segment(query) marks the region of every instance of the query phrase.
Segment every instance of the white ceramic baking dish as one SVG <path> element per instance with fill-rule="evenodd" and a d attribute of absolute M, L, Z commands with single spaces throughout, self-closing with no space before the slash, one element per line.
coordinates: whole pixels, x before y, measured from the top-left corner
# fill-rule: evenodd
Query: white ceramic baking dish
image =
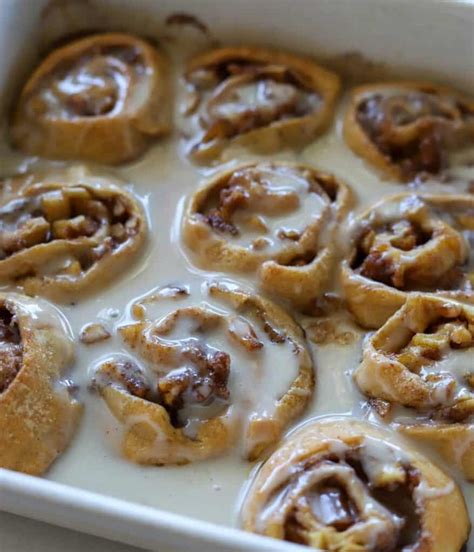
<path fill-rule="evenodd" d="M 9 102 L 18 82 L 29 69 L 38 49 L 44 46 L 44 36 L 52 40 L 65 33 L 91 28 L 126 28 L 132 31 L 157 35 L 167 16 L 178 11 L 193 14 L 206 24 L 216 38 L 229 43 L 246 42 L 270 45 L 306 52 L 322 57 L 355 52 L 408 74 L 416 72 L 416 76 L 433 77 L 460 87 L 472 87 L 474 72 L 474 3 L 467 1 L 419 0 L 237 0 L 231 2 L 208 0 L 69 0 L 0 0 L 0 99 L 5 120 Z M 163 552 L 169 549 L 207 552 L 302 550 L 299 547 L 251 535 L 235 530 L 57 483 L 0 469 L 0 509 L 48 522 Z M 52 27 L 44 29 L 45 21 Z"/>

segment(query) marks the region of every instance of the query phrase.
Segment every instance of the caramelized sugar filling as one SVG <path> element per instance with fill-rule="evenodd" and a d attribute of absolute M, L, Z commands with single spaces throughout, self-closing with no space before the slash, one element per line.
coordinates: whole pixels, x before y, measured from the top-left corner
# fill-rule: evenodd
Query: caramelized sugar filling
<path fill-rule="evenodd" d="M 230 395 L 227 385 L 230 372 L 231 358 L 227 353 L 213 349 L 203 344 L 199 345 L 192 344 L 183 348 L 182 353 L 183 359 L 192 364 L 171 371 L 158 381 L 158 395 L 161 403 L 167 410 L 175 426 L 180 427 L 184 426 L 192 412 L 194 407 L 207 407 L 209 417 L 216 415 L 224 410 L 229 401 Z"/>
<path fill-rule="evenodd" d="M 259 230 L 264 234 L 268 231 L 264 220 L 257 215 L 282 216 L 298 208 L 300 202 L 297 193 L 289 190 L 283 191 L 277 191 L 273 190 L 267 174 L 263 174 L 256 168 L 246 168 L 233 173 L 226 186 L 215 192 L 208 199 L 207 205 L 203 206 L 202 213 L 209 225 L 216 229 L 238 236 L 245 228 Z M 255 218 L 251 217 L 247 220 L 240 220 L 240 230 L 233 220 L 237 212 L 246 210 L 255 213 Z"/>
<path fill-rule="evenodd" d="M 414 545 L 419 541 L 421 534 L 420 518 L 413 496 L 414 489 L 419 483 L 418 472 L 409 466 L 398 466 L 398 477 L 378 480 L 370 475 L 363 467 L 365 451 L 361 448 L 347 453 L 342 459 L 331 455 L 309 466 L 310 469 L 316 469 L 320 466 L 329 466 L 349 468 L 354 472 L 352 477 L 362 482 L 368 490 L 367 500 L 375 500 L 385 513 L 393 518 L 393 523 L 385 535 L 378 535 L 373 540 L 371 550 L 389 552 L 401 549 L 406 546 Z M 288 511 L 285 523 L 285 540 L 308 545 L 320 544 L 324 548 L 328 543 L 324 540 L 319 540 L 314 536 L 320 534 L 322 528 L 330 528 L 339 533 L 350 532 L 351 528 L 365 523 L 364 512 L 359 510 L 356 501 L 343 481 L 338 479 L 337 474 L 319 482 L 296 500 L 292 508 Z M 369 542 L 358 542 L 356 537 L 356 541 L 350 541 L 356 550 Z"/>
<path fill-rule="evenodd" d="M 374 488 L 371 493 L 374 499 L 383 505 L 395 515 L 403 520 L 403 524 L 400 530 L 396 546 L 393 550 L 399 550 L 411 545 L 417 543 L 420 538 L 421 532 L 420 517 L 415 504 L 412 498 L 412 493 L 414 488 L 419 482 L 416 472 L 412 471 L 407 471 L 407 484 L 395 486 L 394 488 Z"/>
<path fill-rule="evenodd" d="M 344 531 L 353 525 L 358 520 L 358 514 L 356 506 L 344 489 L 339 487 L 337 480 L 328 480 L 306 495 L 304 499 L 314 515 L 322 524 L 333 527 L 338 531 Z"/>
<path fill-rule="evenodd" d="M 367 278 L 404 291 L 412 291 L 471 290 L 473 281 L 470 234 L 471 216 L 469 212 L 461 218 L 455 213 L 430 211 L 426 205 L 414 203 L 413 209 L 397 219 L 375 224 L 366 223 L 357 238 L 351 268 Z"/>
<path fill-rule="evenodd" d="M 127 360 L 106 362 L 101 367 L 95 382 L 96 387 L 106 384 L 118 384 L 134 396 L 160 405 L 165 408 L 174 427 L 181 428 L 186 426 L 196 407 L 202 418 L 218 415 L 224 411 L 229 402 L 230 395 L 227 385 L 230 372 L 230 356 L 223 352 L 214 350 L 209 347 L 193 344 L 182 349 L 183 365 L 164 373 L 156 374 L 151 378 L 135 363 Z"/>
<path fill-rule="evenodd" d="M 13 200 L 0 208 L 0 260 L 26 249 L 37 245 L 50 243 L 56 240 L 78 240 L 82 238 L 97 238 L 100 243 L 93 249 L 91 258 L 83 259 L 82 268 L 86 268 L 99 259 L 107 252 L 114 250 L 137 233 L 138 229 L 128 207 L 120 196 L 100 197 L 82 187 L 66 187 L 49 191 L 30 197 Z"/>
<path fill-rule="evenodd" d="M 9 310 L 7 306 L 3 305 L 0 308 L 0 393 L 4 392 L 9 386 L 15 378 L 22 366 L 23 350 L 22 342 L 19 327 L 14 314 Z"/>
<path fill-rule="evenodd" d="M 449 128 L 459 122 L 474 118 L 474 114 L 464 102 L 423 92 L 408 92 L 410 93 L 392 95 L 374 94 L 361 101 L 357 110 L 357 120 L 371 141 L 375 143 L 378 149 L 394 163 L 400 166 L 406 176 L 413 176 L 423 172 L 435 174 L 447 166 L 446 146 L 450 146 L 454 140 L 454 130 Z"/>
<path fill-rule="evenodd" d="M 445 366 L 444 362 L 449 362 L 450 355 L 455 355 L 457 350 L 461 355 L 467 353 L 469 349 L 474 348 L 474 323 L 461 314 L 455 318 L 441 317 L 429 324 L 423 332 L 411 332 L 400 349 L 394 357 L 412 372 L 424 379 L 433 389 L 433 401 L 438 403 L 439 408 L 429 411 L 429 416 L 437 420 L 453 423 L 458 422 L 466 423 L 474 414 L 474 366 L 468 362 L 464 369 L 458 370 L 449 370 L 449 366 Z M 456 357 L 451 367 L 455 367 Z M 466 363 L 459 362 L 460 367 Z"/>
<path fill-rule="evenodd" d="M 360 274 L 373 280 L 398 288 L 402 287 L 396 277 L 397 263 L 387 252 L 390 246 L 404 252 L 411 251 L 428 243 L 433 236 L 432 232 L 428 231 L 415 221 L 405 220 L 399 220 L 376 227 L 366 229 L 357 243 L 357 252 L 352 266 L 360 271 Z M 376 240 L 377 236 L 383 243 L 379 245 Z"/>
<path fill-rule="evenodd" d="M 321 104 L 321 97 L 307 86 L 302 76 L 291 70 L 281 66 L 250 63 L 237 58 L 211 67 L 197 69 L 188 75 L 187 80 L 195 100 L 193 108 L 195 112 L 202 102 L 202 95 L 207 94 L 205 103 L 200 111 L 200 124 L 206 130 L 204 142 L 218 138 L 230 138 L 268 125 L 277 121 L 306 116 L 318 110 Z"/>

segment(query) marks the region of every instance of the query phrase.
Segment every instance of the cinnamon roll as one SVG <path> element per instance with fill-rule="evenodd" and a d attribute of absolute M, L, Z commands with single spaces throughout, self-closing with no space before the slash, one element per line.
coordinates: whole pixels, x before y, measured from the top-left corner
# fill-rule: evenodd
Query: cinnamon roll
<path fill-rule="evenodd" d="M 344 137 L 351 149 L 388 177 L 397 180 L 409 180 L 421 173 L 437 174 L 449 165 L 449 153 L 464 146 L 474 144 L 474 100 L 465 97 L 450 88 L 429 83 L 401 81 L 361 86 L 354 89 L 350 105 L 346 114 L 344 126 Z"/>
<path fill-rule="evenodd" d="M 412 422 L 405 416 L 397 426 L 402 431 L 434 445 L 451 463 L 458 465 L 469 479 L 474 479 L 474 306 L 429 295 L 415 294 L 408 298 L 404 306 L 396 313 L 372 336 L 365 343 L 362 363 L 354 371 L 354 379 L 361 390 L 368 396 L 406 407 L 414 412 L 417 417 Z"/>
<path fill-rule="evenodd" d="M 343 418 L 334 418 L 311 423 L 291 436 L 265 463 L 251 485 L 242 510 L 243 526 L 246 530 L 283 540 L 304 544 L 316 549 L 337 552 L 368 551 L 381 552 L 422 550 L 426 552 L 458 552 L 466 541 L 469 531 L 469 520 L 462 494 L 454 481 L 424 457 L 409 448 L 401 448 L 376 426 Z"/>
<path fill-rule="evenodd" d="M 281 309 L 267 300 L 224 283 L 212 283 L 205 287 L 205 301 L 196 302 L 188 292 L 175 291 L 171 288 L 160 289 L 133 306 L 135 321 L 119 327 L 119 334 L 134 355 L 111 357 L 98 366 L 92 387 L 98 390 L 112 413 L 123 426 L 122 450 L 125 457 L 141 464 L 180 464 L 197 461 L 223 453 L 238 443 L 242 443 L 244 457 L 254 459 L 278 440 L 285 428 L 301 413 L 311 397 L 314 386 L 313 365 L 308 353 L 301 328 Z"/>
<path fill-rule="evenodd" d="M 137 198 L 105 178 L 100 178 L 90 174 L 80 167 L 56 174 L 19 176 L 4 180 L 0 201 L 0 282 L 20 284 L 28 295 L 47 295 L 58 301 L 68 300 L 108 282 L 118 273 L 126 268 L 144 243 L 147 231 L 145 217 Z"/>
<path fill-rule="evenodd" d="M 13 118 L 11 137 L 14 145 L 25 153 L 59 159 L 83 159 L 109 164 L 117 164 L 132 160 L 144 152 L 152 139 L 167 132 L 170 126 L 169 94 L 166 61 L 161 53 L 146 41 L 128 34 L 108 33 L 94 35 L 73 42 L 51 52 L 33 73 L 22 90 Z"/>
<path fill-rule="evenodd" d="M 340 86 L 339 77 L 314 63 L 311 59 L 266 49 L 245 47 L 229 47 L 215 50 L 196 57 L 190 62 L 185 75 L 185 80 L 189 93 L 185 113 L 190 120 L 192 138 L 190 150 L 191 157 L 198 162 L 207 162 L 219 156 L 224 148 L 231 143 L 253 149 L 261 153 L 273 152 L 285 146 L 301 147 L 325 130 L 331 121 Z"/>
<path fill-rule="evenodd" d="M 370 328 L 378 328 L 403 304 L 408 294 L 415 291 L 435 293 L 439 295 L 470 301 L 474 301 L 474 197 L 467 195 L 418 195 L 400 194 L 383 200 L 372 207 L 358 219 L 352 232 L 351 250 L 342 265 L 342 281 L 348 307 L 362 326 Z"/>
<path fill-rule="evenodd" d="M 62 379 L 64 371 L 73 361 L 73 344 L 58 313 L 52 306 L 41 300 L 35 300 L 13 293 L 0 293 L 0 467 L 37 475 L 42 474 L 65 449 L 72 437 L 83 409 L 73 396 L 71 383 Z"/>
<path fill-rule="evenodd" d="M 307 166 L 280 162 L 244 164 L 217 174 L 197 190 L 190 199 L 184 216 L 183 238 L 193 255 L 195 262 L 202 267 L 256 275 L 262 289 L 288 300 L 299 309 L 310 305 L 326 287 L 336 258 L 335 232 L 337 224 L 341 222 L 351 202 L 351 194 L 349 188 L 333 176 Z"/>

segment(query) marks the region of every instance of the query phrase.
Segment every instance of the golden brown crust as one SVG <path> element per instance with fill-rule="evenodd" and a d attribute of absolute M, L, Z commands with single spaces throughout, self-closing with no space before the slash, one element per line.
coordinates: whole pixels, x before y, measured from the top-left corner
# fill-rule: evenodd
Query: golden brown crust
<path fill-rule="evenodd" d="M 289 424 L 302 414 L 313 394 L 315 383 L 315 375 L 313 362 L 308 351 L 303 330 L 288 313 L 274 303 L 260 296 L 219 284 L 211 284 L 209 290 L 211 296 L 231 304 L 237 313 L 255 315 L 272 342 L 284 344 L 291 344 L 294 353 L 298 358 L 298 369 L 297 374 L 285 393 L 277 400 L 275 409 L 272 415 L 251 420 L 247 428 L 245 438 L 248 443 L 246 447 L 246 455 L 249 460 L 254 460 L 261 456 L 266 450 L 278 441 Z"/>
<path fill-rule="evenodd" d="M 383 400 L 395 405 L 402 405 L 415 411 L 416 419 L 411 423 L 404 418 L 402 423 L 397 423 L 397 428 L 416 438 L 433 444 L 446 459 L 460 467 L 468 478 L 473 478 L 474 452 L 474 352 L 474 307 L 461 303 L 429 295 L 415 294 L 408 298 L 403 307 L 398 311 L 372 336 L 365 342 L 362 362 L 354 372 L 354 378 L 361 391 L 370 397 Z"/>
<path fill-rule="evenodd" d="M 93 176 L 79 168 L 59 174 L 60 181 L 31 175 L 15 177 L 4 182 L 6 192 L 0 207 L 0 281 L 20 284 L 29 295 L 44 295 L 59 301 L 71 300 L 109 282 L 117 274 L 128 267 L 145 242 L 147 229 L 144 213 L 137 199 L 130 193 L 118 187 L 109 180 Z"/>
<path fill-rule="evenodd" d="M 424 443 L 438 452 L 445 460 L 450 465 L 455 466 L 461 470 L 468 481 L 474 481 L 474 424 L 408 424 L 404 423 L 397 426 L 398 430 L 419 442 Z"/>
<path fill-rule="evenodd" d="M 140 361 L 153 368 L 146 373 L 135 361 L 111 359 L 100 366 L 95 377 L 95 385 L 114 415 L 123 425 L 122 452 L 129 460 L 145 464 L 181 464 L 201 460 L 221 454 L 239 441 L 243 431 L 244 455 L 251 461 L 279 439 L 287 425 L 300 415 L 311 397 L 314 386 L 313 364 L 307 351 L 301 328 L 279 307 L 258 296 L 217 283 L 208 286 L 209 297 L 222 303 L 231 310 L 227 315 L 209 309 L 203 304 L 177 308 L 159 320 L 147 318 L 143 301 L 133 311 L 141 320 L 120 328 L 121 336 Z M 232 371 L 244 357 L 244 365 L 251 361 L 259 366 L 266 347 L 263 337 L 278 346 L 290 347 L 297 363 L 296 376 L 283 396 L 274 398 L 273 412 L 253 415 L 248 396 L 243 401 L 229 379 Z M 203 409 L 207 405 L 208 413 L 193 419 L 193 408 Z M 235 372 L 231 379 L 252 378 L 256 375 Z M 157 293 L 150 296 L 150 302 L 163 300 L 163 296 Z M 221 335 L 219 345 L 210 347 L 216 335 Z M 248 380 L 237 385 L 248 385 Z M 173 337 L 175 331 L 179 337 Z"/>
<path fill-rule="evenodd" d="M 461 95 L 453 89 L 428 82 L 414 82 L 396 81 L 359 86 L 352 91 L 351 102 L 345 116 L 344 127 L 344 138 L 353 151 L 389 178 L 401 181 L 409 180 L 422 172 L 436 174 L 444 168 L 448 149 L 457 147 L 466 140 L 474 141 L 474 101 Z"/>
<path fill-rule="evenodd" d="M 266 292 L 287 300 L 296 308 L 307 308 L 325 290 L 337 257 L 337 247 L 335 237 L 337 226 L 344 218 L 352 201 L 350 188 L 332 176 L 305 165 L 279 162 L 275 163 L 246 163 L 219 173 L 199 188 L 192 196 L 185 211 L 182 228 L 183 238 L 197 264 L 205 268 L 244 273 L 256 273 L 259 284 Z"/>
<path fill-rule="evenodd" d="M 470 236 L 474 227 L 474 197 L 467 195 L 398 194 L 384 199 L 370 208 L 357 219 L 350 235 L 350 251 L 341 266 L 342 283 L 348 307 L 359 323 L 365 328 L 379 328 L 404 302 L 412 292 L 425 292 L 470 302 L 474 301 L 473 284 L 474 279 Z"/>
<path fill-rule="evenodd" d="M 153 138 L 168 132 L 170 127 L 170 114 L 167 66 L 166 58 L 147 42 L 133 35 L 112 33 L 89 36 L 52 51 L 33 73 L 23 89 L 14 115 L 11 133 L 13 144 L 26 153 L 58 159 L 81 159 L 110 164 L 117 164 L 132 160 L 143 153 Z M 49 96 L 45 96 L 45 89 L 49 91 Z"/>
<path fill-rule="evenodd" d="M 73 357 L 73 347 L 71 339 L 67 336 L 58 317 L 44 301 L 30 299 L 21 295 L 1 293 L 0 301 L 0 467 L 37 475 L 46 471 L 50 465 L 66 448 L 74 433 L 82 411 L 81 405 L 71 396 L 68 388 L 60 379 L 64 370 L 71 364 Z"/>
<path fill-rule="evenodd" d="M 192 116 L 199 110 L 198 128 L 190 149 L 190 156 L 197 162 L 206 163 L 218 157 L 226 146 L 231 143 L 249 148 L 260 153 L 274 152 L 285 146 L 301 147 L 323 132 L 331 122 L 340 87 L 339 77 L 314 63 L 311 59 L 276 51 L 250 47 L 227 47 L 208 52 L 191 60 L 186 71 L 186 80 L 190 89 L 190 109 L 187 114 Z M 245 87 L 250 87 L 250 96 L 255 95 L 255 99 L 247 98 L 249 102 L 239 102 L 239 108 L 229 115 L 230 111 L 225 106 L 230 107 L 240 90 L 245 96 Z M 258 90 L 258 84 L 266 89 Z"/>
<path fill-rule="evenodd" d="M 136 463 L 153 465 L 184 464 L 218 456 L 230 447 L 235 436 L 235 431 L 227 420 L 222 416 L 210 419 L 201 425 L 197 433 L 192 439 L 186 436 L 181 429 L 173 427 L 166 411 L 163 407 L 125 393 L 117 388 L 109 385 L 101 392 L 103 397 L 114 416 L 122 423 L 126 425 L 128 429 L 122 443 L 122 453 L 128 459 Z"/>
<path fill-rule="evenodd" d="M 392 551 L 414 545 L 414 549 L 427 552 L 459 551 L 467 538 L 469 530 L 469 519 L 461 492 L 451 479 L 423 456 L 408 448 L 400 449 L 387 434 L 373 425 L 344 418 L 331 418 L 309 424 L 291 436 L 265 463 L 250 486 L 242 511 L 242 524 L 246 530 L 311 546 L 319 549 L 339 552 L 360 551 Z M 326 496 L 328 502 L 318 510 L 318 496 Z"/>

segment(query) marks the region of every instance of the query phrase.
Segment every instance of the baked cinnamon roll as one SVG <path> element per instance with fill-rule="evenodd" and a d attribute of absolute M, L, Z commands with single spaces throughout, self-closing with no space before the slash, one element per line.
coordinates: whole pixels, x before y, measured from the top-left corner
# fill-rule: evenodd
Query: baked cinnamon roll
<path fill-rule="evenodd" d="M 193 259 L 200 266 L 219 270 L 255 274 L 261 287 L 266 291 L 288 300 L 296 307 L 305 307 L 311 304 L 326 287 L 336 258 L 335 232 L 337 224 L 341 222 L 351 202 L 350 189 L 334 177 L 307 166 L 287 163 L 249 163 L 217 174 L 197 190 L 190 199 L 184 216 L 183 238 L 193 255 Z"/>
<path fill-rule="evenodd" d="M 342 281 L 348 307 L 362 326 L 370 328 L 378 328 L 403 304 L 408 294 L 415 291 L 428 292 L 469 301 L 474 301 L 474 197 L 467 195 L 418 195 L 400 194 L 383 200 L 372 207 L 358 219 L 352 232 L 352 241 L 350 253 L 342 265 Z"/>
<path fill-rule="evenodd" d="M 429 83 L 401 81 L 361 86 L 354 89 L 350 105 L 346 114 L 344 126 L 344 136 L 347 143 L 355 153 L 363 158 L 389 178 L 405 181 L 411 179 L 421 173 L 437 174 L 449 165 L 449 153 L 464 146 L 474 144 L 474 100 L 466 98 L 450 88 Z"/>
<path fill-rule="evenodd" d="M 168 82 L 166 62 L 162 54 L 147 42 L 132 35 L 112 33 L 89 36 L 52 51 L 32 74 L 23 89 L 13 119 L 11 134 L 13 144 L 25 153 L 58 159 L 83 159 L 109 164 L 123 163 L 134 159 L 144 152 L 152 139 L 167 132 L 170 126 L 170 116 Z"/>
<path fill-rule="evenodd" d="M 0 293 L 0 467 L 37 475 L 42 474 L 65 449 L 72 437 L 83 409 L 72 395 L 71 383 L 62 379 L 73 358 L 73 344 L 65 329 L 63 322 L 54 308 L 42 300 L 35 300 L 13 293 Z"/>
<path fill-rule="evenodd" d="M 68 300 L 108 282 L 117 274 L 126 268 L 144 243 L 147 231 L 145 217 L 137 198 L 105 178 L 95 177 L 80 167 L 48 176 L 32 175 L 14 177 L 4 181 L 0 202 L 0 281 L 21 285 L 28 295 L 45 295 L 60 301 Z"/>
<path fill-rule="evenodd" d="M 343 418 L 332 418 L 312 423 L 295 433 L 265 462 L 250 487 L 242 511 L 243 529 L 279 539 L 307 545 L 315 549 L 337 552 L 367 551 L 380 552 L 422 550 L 426 552 L 460 551 L 469 534 L 469 520 L 462 494 L 454 481 L 424 457 L 409 448 L 401 448 L 376 426 Z"/>
<path fill-rule="evenodd" d="M 391 404 L 404 406 L 415 412 L 416 418 L 411 423 L 405 416 L 397 427 L 407 433 L 433 444 L 451 463 L 458 465 L 469 479 L 474 479 L 474 306 L 433 296 L 414 294 L 408 298 L 404 306 L 387 321 L 385 325 L 365 342 L 363 360 L 354 373 L 354 379 L 361 390 L 370 397 L 387 401 Z"/>
<path fill-rule="evenodd" d="M 314 386 L 313 365 L 308 353 L 301 328 L 279 307 L 260 297 L 235 288 L 229 284 L 213 283 L 206 286 L 205 301 L 197 302 L 185 291 L 170 292 L 170 288 L 161 289 L 134 305 L 132 312 L 137 320 L 118 329 L 126 345 L 133 351 L 133 356 L 113 357 L 102 363 L 95 373 L 93 387 L 99 391 L 112 413 L 123 426 L 122 450 L 126 458 L 142 464 L 180 464 L 197 461 L 223 453 L 238 443 L 242 443 L 244 457 L 254 459 L 279 439 L 285 428 L 301 413 L 311 397 Z M 150 315 L 150 307 L 159 313 Z"/>
<path fill-rule="evenodd" d="M 197 162 L 207 162 L 219 156 L 224 148 L 231 143 L 253 149 L 261 153 L 273 152 L 285 146 L 301 147 L 325 130 L 331 121 L 340 86 L 339 77 L 314 63 L 311 59 L 270 50 L 246 47 L 229 47 L 215 50 L 196 57 L 190 62 L 185 75 L 185 80 L 189 94 L 185 114 L 190 120 L 192 138 L 189 155 Z"/>

